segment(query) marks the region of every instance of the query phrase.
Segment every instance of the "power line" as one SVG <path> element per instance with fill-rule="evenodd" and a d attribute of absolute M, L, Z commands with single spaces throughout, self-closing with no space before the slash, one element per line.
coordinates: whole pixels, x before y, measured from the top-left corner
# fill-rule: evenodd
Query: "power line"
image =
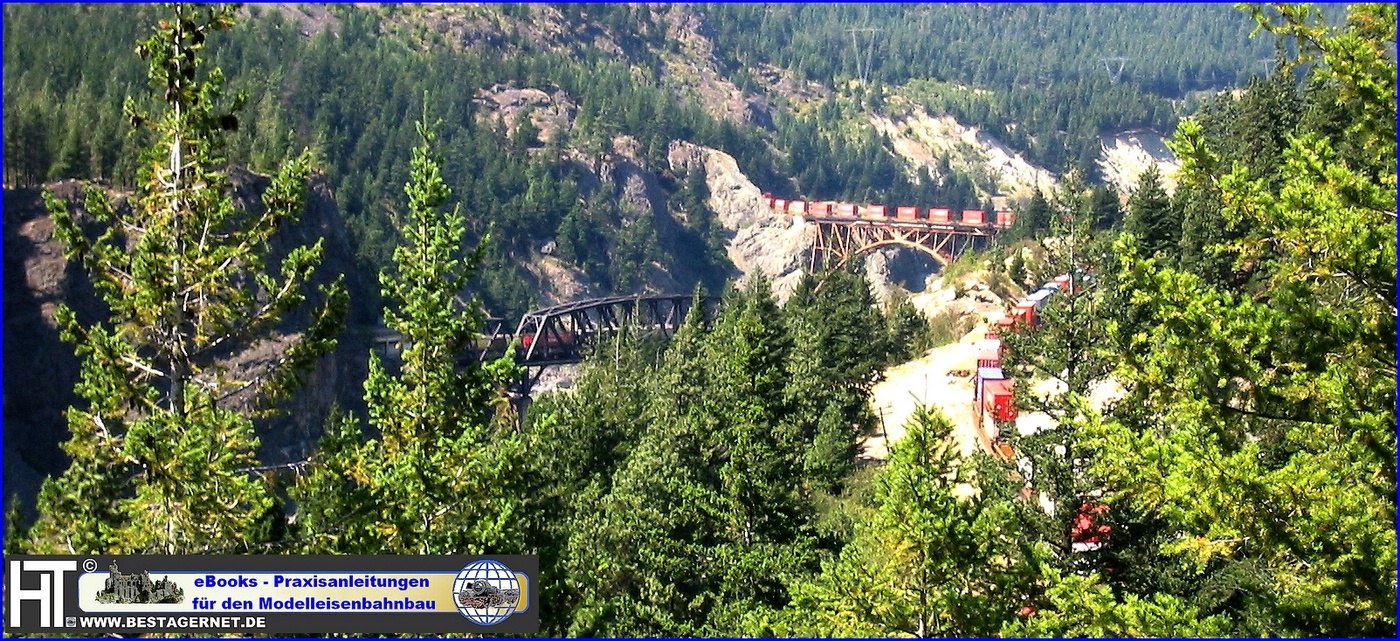
<path fill-rule="evenodd" d="M 851 34 L 856 60 L 857 74 L 862 85 L 866 85 L 872 64 L 873 58 L 873 51 L 875 39 L 873 35 L 869 38 L 864 65 L 862 63 L 857 33 L 861 32 L 869 34 L 878 33 L 883 29 L 866 27 L 864 28 L 853 28 L 846 30 Z"/>
<path fill-rule="evenodd" d="M 1123 71 L 1126 65 L 1132 59 L 1124 57 L 1107 57 L 1101 59 L 1105 66 L 1106 70 L 1112 77 L 1112 82 L 1116 84 L 1120 79 Z M 1116 64 L 1116 70 L 1112 65 Z"/>

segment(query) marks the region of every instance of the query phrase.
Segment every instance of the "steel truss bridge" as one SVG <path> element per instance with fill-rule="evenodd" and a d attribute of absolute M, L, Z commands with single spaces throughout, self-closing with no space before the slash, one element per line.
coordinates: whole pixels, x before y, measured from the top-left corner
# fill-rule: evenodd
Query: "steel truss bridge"
<path fill-rule="evenodd" d="M 526 375 L 514 390 L 526 396 L 546 368 L 556 365 L 578 363 L 592 354 L 600 339 L 628 331 L 659 335 L 667 339 L 683 325 L 695 302 L 692 295 L 634 295 L 583 300 L 531 311 L 523 315 L 512 333 L 504 318 L 488 318 L 481 338 L 459 356 L 458 363 L 481 362 L 504 356 L 511 343 L 518 340 L 515 357 L 518 364 L 526 368 Z M 405 347 L 402 334 L 379 327 L 373 335 L 374 349 L 387 361 L 397 361 Z M 706 324 L 712 322 L 719 301 L 719 297 L 706 297 L 701 299 Z"/>
<path fill-rule="evenodd" d="M 994 227 L 891 219 L 875 220 L 847 217 L 823 217 L 803 216 L 803 222 L 817 228 L 808 266 L 809 272 L 816 273 L 829 269 L 838 269 L 854 258 L 879 248 L 890 246 L 904 246 L 920 251 L 930 256 L 945 267 L 965 251 L 985 248 L 995 230 Z"/>

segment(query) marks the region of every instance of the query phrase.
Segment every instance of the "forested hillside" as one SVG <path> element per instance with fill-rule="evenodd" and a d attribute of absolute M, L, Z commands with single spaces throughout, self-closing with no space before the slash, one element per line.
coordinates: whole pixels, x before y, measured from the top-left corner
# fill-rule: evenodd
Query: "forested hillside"
<path fill-rule="evenodd" d="M 873 85 L 872 98 L 884 92 L 904 93 L 938 111 L 953 113 L 961 120 L 987 129 L 1038 165 L 1059 173 L 1071 162 L 1092 170 L 1098 134 L 1135 128 L 1173 129 L 1177 118 L 1188 113 L 1195 102 L 1186 100 L 1194 92 L 1238 85 L 1266 73 L 1275 54 L 1272 41 L 1248 38 L 1255 23 L 1228 5 L 1110 4 L 804 4 L 770 5 L 736 3 L 705 6 L 717 42 L 739 86 L 751 90 L 763 86 L 761 70 L 769 64 L 828 86 L 845 87 L 862 78 Z"/>
<path fill-rule="evenodd" d="M 1349 5 L 1343 18 L 1304 6 L 1176 7 L 762 5 L 184 6 L 5 6 L 6 192 L 44 203 L 5 244 L 44 254 L 44 278 L 6 277 L 7 312 L 77 356 L 71 407 L 52 407 L 70 464 L 44 480 L 33 520 L 7 505 L 6 554 L 538 554 L 541 636 L 714 637 L 1395 637 L 1397 632 L 1397 164 L 1397 6 Z M 907 301 L 883 306 L 859 269 L 803 273 L 784 301 L 761 273 L 736 284 L 701 168 L 719 166 L 700 146 L 674 166 L 669 154 L 684 141 L 727 152 L 752 181 L 795 196 L 975 201 L 987 191 L 951 168 L 912 176 L 866 122 L 922 94 L 921 108 L 987 106 L 981 117 L 1026 129 L 1026 152 L 1068 161 L 1057 185 L 1027 200 L 1011 230 L 944 267 L 1006 301 L 1065 275 L 1032 316 L 1004 328 L 998 351 L 1017 411 L 1045 419 L 1033 425 L 988 414 L 986 441 L 962 456 L 948 415 L 920 407 L 897 439 L 870 397 L 885 372 L 933 344 L 985 335 L 987 319 L 963 337 L 958 316 L 928 319 Z M 522 400 L 515 354 L 462 358 L 482 336 L 487 311 L 511 314 L 536 303 L 526 277 L 544 260 L 567 262 L 610 292 L 638 292 L 662 271 L 694 293 L 690 315 L 669 335 L 643 323 L 602 338 L 573 386 Z M 257 458 L 264 421 L 318 389 L 319 366 L 354 338 L 352 309 L 369 309 L 404 342 L 398 360 L 360 348 L 359 407 L 324 410 L 320 438 L 303 459 L 270 466 Z M 1169 125 L 1182 167 L 1173 194 L 1148 170 L 1125 200 L 1074 165 L 1104 128 Z M 882 30 L 917 56 L 886 55 L 865 83 L 850 83 L 853 61 L 827 55 L 853 22 Z M 332 192 L 356 242 L 354 266 L 335 252 L 335 221 L 305 219 Z M 1116 81 L 1082 70 L 1109 51 L 1145 60 Z M 1241 86 L 1181 102 L 1215 68 Z M 969 59 L 980 41 L 1007 46 L 1007 57 Z M 1066 42 L 1087 32 L 1113 34 L 1083 51 Z M 380 298 L 368 302 L 349 276 L 380 283 Z M 889 444 L 886 460 L 863 456 L 872 438 Z M 1263 42 L 1234 43 L 1255 24 Z M 662 223 L 685 227 L 663 246 Z"/>
<path fill-rule="evenodd" d="M 228 156 L 232 162 L 264 170 L 292 151 L 310 147 L 328 175 L 366 271 L 384 266 L 398 241 L 393 209 L 382 195 L 406 181 L 412 122 L 426 97 L 440 118 L 449 180 L 465 206 L 472 239 L 496 229 L 480 287 L 492 312 L 509 316 L 537 304 L 532 277 L 520 264 L 538 260 L 537 250 L 553 239 L 566 249 L 560 258 L 584 271 L 604 293 L 633 291 L 648 280 L 649 263 L 673 264 L 678 257 L 653 252 L 657 223 L 622 204 L 617 184 L 597 189 L 599 160 L 608 160 L 620 135 L 634 139 L 640 167 L 658 174 L 675 203 L 697 200 L 663 164 L 668 142 L 680 139 L 726 151 L 753 182 L 781 195 L 981 206 L 988 195 L 960 170 L 919 177 L 910 173 L 861 114 L 882 108 L 871 97 L 894 91 L 994 132 L 1055 173 L 1072 160 L 1092 169 L 1100 132 L 1142 125 L 1170 131 L 1180 110 L 1169 99 L 1188 89 L 1224 87 L 1250 75 L 1270 45 L 1247 39 L 1248 21 L 1222 7 L 1180 8 L 1163 5 L 1128 17 L 1121 7 L 1090 11 L 1070 6 L 870 6 L 738 5 L 650 7 L 622 5 L 414 6 L 285 5 L 251 5 L 214 54 L 231 86 L 249 97 Z M 144 82 L 141 67 L 126 51 L 157 8 L 137 5 L 7 6 L 6 11 L 5 137 L 7 185 L 27 185 L 58 178 L 103 178 L 119 186 L 132 186 L 141 139 L 126 136 L 120 106 Z M 501 86 L 559 91 L 577 108 L 564 134 L 545 142 L 531 126 L 507 133 L 483 118 L 479 92 Z M 715 63 L 720 90 L 731 80 L 764 117 L 726 117 L 685 85 L 685 70 L 705 69 Z M 756 80 L 776 67 L 781 75 L 812 79 L 836 92 L 809 107 L 790 103 L 782 89 Z M 846 27 L 883 28 L 872 37 L 871 89 L 850 93 L 855 60 Z M 1135 60 L 1119 83 L 1112 83 L 1095 58 L 1128 43 L 1169 42 L 1181 51 L 1121 49 Z M 675 251 L 703 255 L 717 242 L 703 211 L 683 217 L 690 234 Z M 717 288 L 731 272 L 727 264 L 702 261 L 678 274 L 682 289 L 700 280 Z M 1088 49 L 1078 46 L 1085 33 L 1108 34 Z M 1133 33 L 1167 31 L 1173 38 L 1133 38 Z"/>

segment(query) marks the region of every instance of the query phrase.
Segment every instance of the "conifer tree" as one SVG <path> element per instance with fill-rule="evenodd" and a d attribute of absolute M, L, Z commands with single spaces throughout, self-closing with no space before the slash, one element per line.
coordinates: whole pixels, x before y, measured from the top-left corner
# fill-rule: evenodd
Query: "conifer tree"
<path fill-rule="evenodd" d="M 906 435 L 893 448 L 888 466 L 876 479 L 874 518 L 860 527 L 854 539 L 812 579 L 794 583 L 790 607 L 771 617 L 766 629 L 750 629 L 747 633 L 802 636 L 827 635 L 846 637 L 907 636 L 986 636 L 996 633 L 1027 601 L 1034 586 L 1030 573 L 1036 553 L 1032 545 L 1022 544 L 1009 501 L 1003 497 L 967 496 L 959 486 L 973 481 L 972 463 L 962 461 L 951 439 L 952 427 L 945 417 L 920 407 L 906 425 Z"/>
<path fill-rule="evenodd" d="M 1183 181 L 1218 194 L 1222 215 L 1243 236 L 1232 248 L 1244 260 L 1269 262 L 1269 273 L 1247 297 L 1230 285 L 1135 258 L 1125 245 L 1119 287 L 1145 320 L 1114 341 L 1123 344 L 1115 376 L 1137 392 L 1139 422 L 1089 425 L 1111 502 L 1123 502 L 1164 522 L 1162 550 L 1194 569 L 1196 582 L 1226 596 L 1207 605 L 1232 617 L 1242 635 L 1394 636 L 1396 631 L 1396 351 L 1396 121 L 1395 5 L 1352 5 L 1344 28 L 1325 27 L 1310 6 L 1277 5 L 1255 11 L 1263 29 L 1297 39 L 1300 55 L 1293 63 L 1311 63 L 1336 88 L 1337 106 L 1349 114 L 1345 137 L 1365 153 L 1342 157 L 1327 136 L 1305 131 L 1288 139 L 1280 164 L 1265 176 L 1243 162 L 1226 167 L 1216 142 L 1197 121 L 1183 122 L 1174 145 L 1183 162 Z M 1222 141 L 1226 146 L 1258 141 Z"/>
<path fill-rule="evenodd" d="M 353 418 L 333 431 L 335 448 L 327 454 L 321 475 L 313 474 L 303 488 L 307 495 L 330 498 L 332 505 L 353 515 L 334 519 L 323 505 L 309 504 L 309 518 L 323 530 L 307 531 L 312 549 L 350 553 L 476 554 L 520 549 L 510 475 L 506 471 L 520 459 L 519 441 L 512 433 L 497 433 L 497 418 L 505 406 L 502 390 L 519 375 L 512 352 L 483 366 L 468 357 L 485 321 L 479 305 L 458 297 L 483 261 L 484 245 L 461 257 L 465 223 L 459 206 L 448 212 L 439 211 L 452 194 L 441 174 L 441 157 L 433 151 L 435 132 L 425 119 L 417 124 L 421 145 L 413 150 L 412 179 L 405 187 L 409 206 L 404 245 L 394 249 L 395 273 L 381 273 L 384 299 L 394 306 L 384 311 L 385 325 L 403 335 L 406 344 L 399 373 L 393 376 L 379 357 L 372 353 L 365 389 L 370 422 L 381 436 L 356 448 L 345 446 L 358 430 Z M 350 476 L 349 490 L 363 496 L 366 504 L 346 506 L 323 488 L 334 484 L 337 473 Z"/>
<path fill-rule="evenodd" d="M 280 223 L 295 220 L 302 212 L 310 161 L 305 155 L 283 166 L 263 196 L 264 213 L 235 208 L 221 154 L 224 133 L 237 127 L 241 97 L 224 104 L 220 69 L 203 72 L 208 37 L 233 25 L 234 7 L 177 5 L 136 50 L 150 64 L 149 78 L 164 107 L 154 112 L 140 111 L 130 99 L 125 109 L 132 123 L 150 129 L 157 141 L 146 156 L 139 189 L 127 211 L 96 187 L 88 187 L 86 211 L 104 228 L 96 238 L 89 237 L 64 202 L 45 194 L 68 258 L 81 260 L 110 311 L 109 321 L 83 327 L 71 309 L 61 305 L 55 316 L 64 339 L 74 344 L 82 364 L 77 391 L 84 403 L 66 412 L 71 437 L 63 446 L 73 462 L 63 475 L 45 482 L 39 498 L 40 519 L 32 530 L 32 551 L 79 553 L 183 553 L 231 550 L 258 543 L 246 539 L 259 520 L 280 509 L 264 482 L 252 474 L 258 442 L 250 414 L 231 409 L 232 397 L 251 397 L 265 408 L 289 390 L 316 359 L 332 349 L 346 310 L 346 292 L 339 282 L 321 289 L 322 302 L 310 313 L 311 323 L 284 349 L 277 364 L 248 380 L 234 380 L 220 363 L 271 338 L 284 317 L 307 302 L 305 290 L 323 253 L 320 244 L 292 249 L 278 264 L 269 264 L 270 242 Z"/>
<path fill-rule="evenodd" d="M 1181 235 L 1181 222 L 1171 207 L 1170 200 L 1162 186 L 1160 173 L 1155 165 L 1140 176 L 1137 188 L 1128 201 L 1129 213 L 1123 229 L 1136 236 L 1140 250 L 1148 257 L 1160 254 L 1170 257 L 1174 254 Z"/>

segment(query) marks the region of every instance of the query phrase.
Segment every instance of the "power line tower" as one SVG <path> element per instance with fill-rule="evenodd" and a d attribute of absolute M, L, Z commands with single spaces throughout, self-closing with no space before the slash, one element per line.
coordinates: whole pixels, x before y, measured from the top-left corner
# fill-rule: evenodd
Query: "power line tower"
<path fill-rule="evenodd" d="M 867 28 L 853 28 L 846 30 L 852 35 L 853 48 L 856 58 L 857 74 L 862 85 L 866 85 L 872 64 L 875 38 L 874 34 L 882 31 L 881 29 L 865 27 Z M 864 33 L 869 35 L 863 65 L 857 33 Z"/>
<path fill-rule="evenodd" d="M 1126 65 L 1132 59 L 1124 57 L 1108 57 L 1101 59 L 1105 66 L 1106 70 L 1110 75 L 1113 83 L 1116 84 L 1121 79 L 1121 75 Z"/>

